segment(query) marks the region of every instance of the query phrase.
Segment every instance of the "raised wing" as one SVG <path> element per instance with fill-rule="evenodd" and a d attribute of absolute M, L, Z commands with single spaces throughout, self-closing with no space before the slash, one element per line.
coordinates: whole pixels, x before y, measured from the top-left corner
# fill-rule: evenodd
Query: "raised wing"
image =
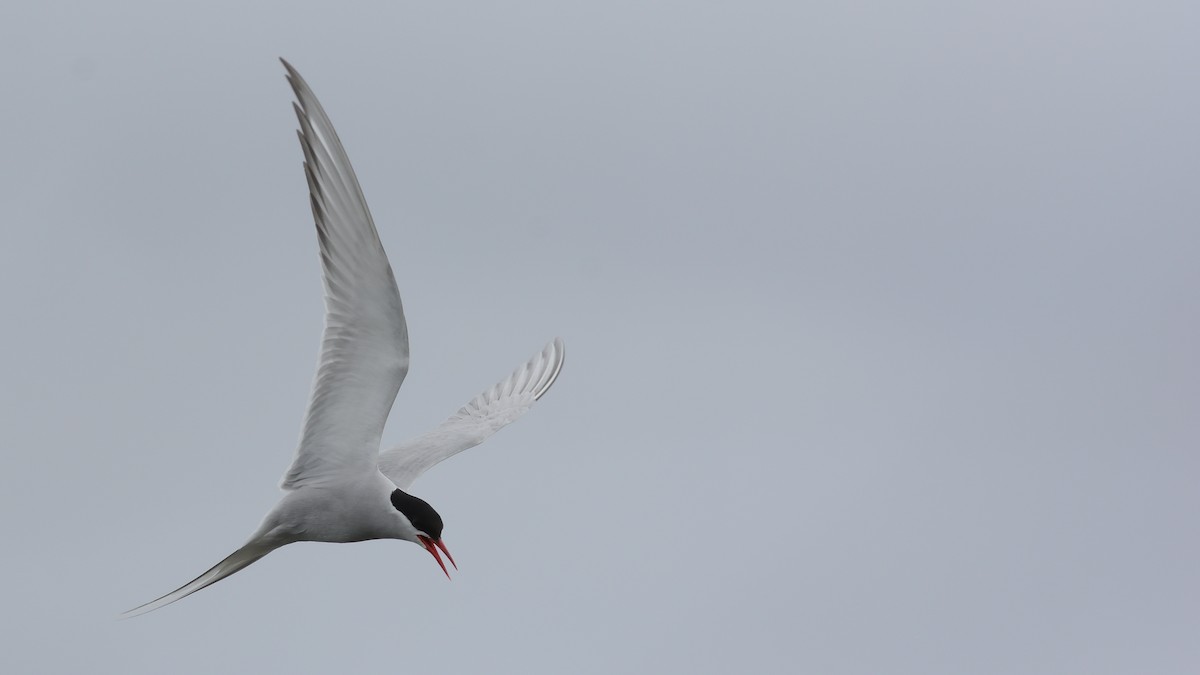
<path fill-rule="evenodd" d="M 379 456 L 379 470 L 402 489 L 407 489 L 416 478 L 436 464 L 462 451 L 478 445 L 497 431 L 520 417 L 552 386 L 562 367 L 565 354 L 563 341 L 557 337 L 539 353 L 505 379 L 474 398 L 434 430 L 386 451 Z"/>
<path fill-rule="evenodd" d="M 331 123 L 313 92 L 293 67 L 284 60 L 289 80 L 299 103 L 293 104 L 301 127 L 298 132 L 320 249 L 325 291 L 326 321 L 318 368 L 296 458 L 281 483 L 285 490 L 325 482 L 349 473 L 374 470 L 383 426 L 409 366 L 409 348 L 406 324 L 396 282 L 351 164 Z"/>

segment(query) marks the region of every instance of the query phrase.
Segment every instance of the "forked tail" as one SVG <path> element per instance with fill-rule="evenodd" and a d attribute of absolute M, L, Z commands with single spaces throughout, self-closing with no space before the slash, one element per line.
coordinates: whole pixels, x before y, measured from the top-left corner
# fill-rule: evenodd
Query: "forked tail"
<path fill-rule="evenodd" d="M 223 579 L 239 571 L 260 559 L 276 548 L 257 541 L 253 541 L 240 548 L 199 576 L 183 586 L 157 599 L 122 613 L 118 618 L 128 618 L 146 613 L 170 604 Z"/>

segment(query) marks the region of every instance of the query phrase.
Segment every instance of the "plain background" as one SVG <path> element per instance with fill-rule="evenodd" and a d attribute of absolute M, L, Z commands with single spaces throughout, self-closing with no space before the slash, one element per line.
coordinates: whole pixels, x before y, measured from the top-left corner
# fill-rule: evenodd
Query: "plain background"
<path fill-rule="evenodd" d="M 1200 191 L 1200 4 L 1189 2 L 865 2 L 196 3 L 9 3 L 0 13 L 3 239 L 0 250 L 3 567 L 0 667 L 5 673 L 422 672 L 614 673 L 1193 673 L 1200 670 L 1200 425 Z M 384 437 L 392 443 L 435 424 L 560 334 L 569 352 L 561 380 L 530 414 L 483 446 L 441 465 L 413 487 L 439 510 L 461 571 L 448 583 L 427 554 L 407 542 L 289 546 L 215 587 L 143 618 L 115 622 L 115 614 L 178 587 L 238 546 L 272 504 L 295 445 L 316 359 L 322 316 L 316 246 L 280 55 L 295 63 L 321 97 L 354 161 L 400 283 L 412 337 L 412 365 Z"/>

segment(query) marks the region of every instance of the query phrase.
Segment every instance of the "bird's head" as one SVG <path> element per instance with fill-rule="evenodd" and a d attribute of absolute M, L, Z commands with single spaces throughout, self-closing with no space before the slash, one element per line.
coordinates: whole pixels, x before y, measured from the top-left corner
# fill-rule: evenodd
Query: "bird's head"
<path fill-rule="evenodd" d="M 438 552 L 440 550 L 457 570 L 456 564 L 441 539 L 443 522 L 439 514 L 424 500 L 406 493 L 397 488 L 391 494 L 391 502 L 394 507 L 411 525 L 415 531 L 416 543 L 420 544 L 433 556 L 449 579 L 449 574 Z"/>

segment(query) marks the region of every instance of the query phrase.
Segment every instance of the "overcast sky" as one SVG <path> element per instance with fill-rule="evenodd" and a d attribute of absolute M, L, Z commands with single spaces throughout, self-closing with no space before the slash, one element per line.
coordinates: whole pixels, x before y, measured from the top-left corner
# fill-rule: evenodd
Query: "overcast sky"
<path fill-rule="evenodd" d="M 421 672 L 946 674 L 1193 673 L 1200 671 L 1200 124 L 1200 5 L 1194 2 L 607 2 L 395 2 L 367 8 L 318 3 L 10 3 L 0 14 L 3 242 L 0 246 L 0 426 L 5 448 L 0 670 L 7 673 Z M 462 569 L 450 583 L 426 553 L 406 542 L 292 545 L 204 592 L 134 621 L 113 618 L 188 581 L 240 545 L 279 496 L 276 486 L 294 451 L 316 361 L 323 312 L 316 243 L 280 55 L 290 59 L 320 96 L 353 160 L 399 281 L 412 339 L 412 364 L 384 436 L 388 443 L 425 431 L 559 334 L 568 346 L 563 376 L 530 414 L 480 447 L 437 467 L 412 488 L 446 519 L 445 540 Z"/>

